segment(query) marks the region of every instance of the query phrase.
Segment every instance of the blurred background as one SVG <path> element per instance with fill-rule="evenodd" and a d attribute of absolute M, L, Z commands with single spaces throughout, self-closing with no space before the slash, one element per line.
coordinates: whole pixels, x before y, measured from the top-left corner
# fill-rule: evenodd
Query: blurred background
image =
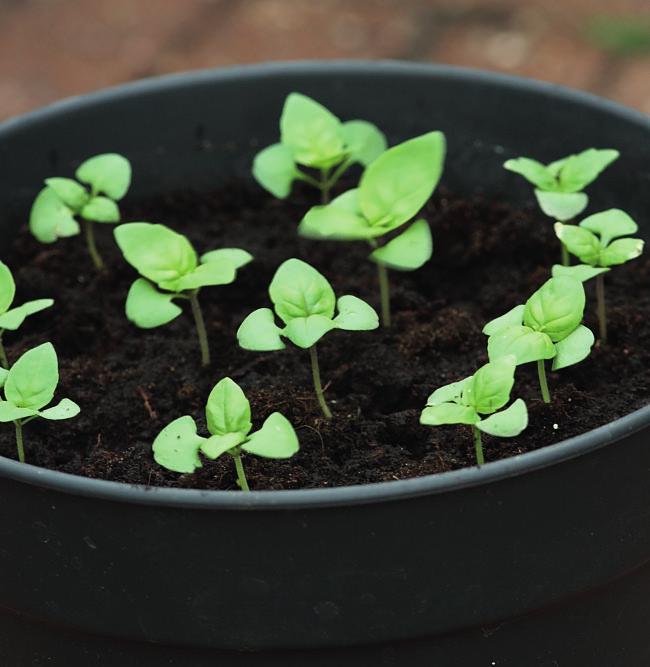
<path fill-rule="evenodd" d="M 650 114 L 650 0 L 0 0 L 0 120 L 61 98 L 144 77 L 178 71 L 260 61 L 311 58 L 387 58 L 448 63 L 528 76 L 590 90 Z"/>

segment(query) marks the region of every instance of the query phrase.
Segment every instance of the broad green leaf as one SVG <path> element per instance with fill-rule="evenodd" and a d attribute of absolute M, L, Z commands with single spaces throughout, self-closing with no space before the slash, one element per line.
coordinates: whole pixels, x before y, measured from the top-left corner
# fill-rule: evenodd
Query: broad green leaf
<path fill-rule="evenodd" d="M 354 188 L 344 192 L 333 199 L 330 203 L 330 205 L 347 211 L 355 214 L 363 218 L 359 201 L 359 188 Z"/>
<path fill-rule="evenodd" d="M 546 333 L 553 342 L 558 342 L 570 334 L 580 323 L 583 316 L 585 304 L 585 295 L 584 288 L 581 282 L 573 278 L 567 277 L 550 278 L 528 299 L 524 313 L 524 324 L 536 331 Z"/>
<path fill-rule="evenodd" d="M 378 316 L 376 312 L 369 304 L 355 296 L 349 295 L 344 295 L 338 299 L 337 303 L 338 315 L 334 318 L 334 322 L 338 328 L 352 331 L 373 330 L 379 327 Z"/>
<path fill-rule="evenodd" d="M 394 270 L 409 271 L 418 269 L 426 263 L 432 256 L 433 246 L 431 231 L 428 223 L 424 219 L 419 219 L 404 232 L 370 254 L 370 260 Z"/>
<path fill-rule="evenodd" d="M 328 332 L 337 327 L 336 323 L 332 319 L 322 315 L 311 315 L 307 317 L 297 317 L 290 320 L 284 330 L 283 335 L 299 347 L 306 349 L 310 348 Z"/>
<path fill-rule="evenodd" d="M 283 331 L 275 324 L 273 311 L 268 308 L 261 308 L 254 311 L 246 317 L 237 330 L 237 337 L 239 345 L 244 349 L 256 351 L 271 351 L 284 349 L 285 345 L 282 340 L 280 335 Z"/>
<path fill-rule="evenodd" d="M 585 264 L 580 264 L 571 266 L 553 265 L 552 270 L 552 277 L 558 277 L 567 276 L 578 280 L 584 283 L 596 276 L 609 271 L 609 268 L 595 267 Z"/>
<path fill-rule="evenodd" d="M 387 144 L 384 134 L 373 124 L 366 121 L 358 120 L 353 120 L 342 124 L 341 131 L 345 144 L 349 159 L 367 166 L 386 150 Z"/>
<path fill-rule="evenodd" d="M 486 419 L 480 421 L 476 424 L 478 429 L 490 435 L 502 437 L 515 437 L 525 430 L 528 424 L 528 414 L 525 402 L 521 399 L 517 399 L 511 406 L 501 412 L 492 415 Z"/>
<path fill-rule="evenodd" d="M 443 403 L 425 407 L 420 416 L 420 424 L 433 426 L 451 424 L 467 424 L 472 425 L 477 423 L 480 419 L 474 408 L 470 406 L 466 406 L 453 403 Z"/>
<path fill-rule="evenodd" d="M 612 241 L 608 246 L 601 251 L 600 262 L 602 265 L 607 267 L 622 264 L 641 255 L 644 247 L 644 241 L 637 238 L 625 238 Z"/>
<path fill-rule="evenodd" d="M 6 399 L 18 407 L 39 410 L 49 403 L 53 398 L 59 379 L 57 355 L 53 346 L 48 342 L 31 349 L 24 353 L 13 365 L 9 370 L 5 383 L 4 390 Z"/>
<path fill-rule="evenodd" d="M 11 272 L 7 265 L 0 261 L 0 314 L 5 313 L 9 308 L 13 302 L 15 295 L 15 282 Z M 1 324 L 0 328 L 4 328 Z"/>
<path fill-rule="evenodd" d="M 248 252 L 242 249 L 236 248 L 220 248 L 203 254 L 200 258 L 201 263 L 228 261 L 234 265 L 235 269 L 241 268 L 249 263 L 253 260 L 253 256 Z"/>
<path fill-rule="evenodd" d="M 246 436 L 239 433 L 227 433 L 223 435 L 213 435 L 203 442 L 201 446 L 200 451 L 207 457 L 214 460 L 225 453 L 242 444 L 245 440 Z"/>
<path fill-rule="evenodd" d="M 568 336 L 555 344 L 556 351 L 556 355 L 553 359 L 552 370 L 558 370 L 580 362 L 588 356 L 594 343 L 594 335 L 587 327 L 580 325 Z"/>
<path fill-rule="evenodd" d="M 427 400 L 427 406 L 434 406 L 450 402 L 458 402 L 461 398 L 465 385 L 472 381 L 472 377 L 469 377 L 462 380 L 445 385 L 437 389 L 431 394 Z"/>
<path fill-rule="evenodd" d="M 150 282 L 140 277 L 132 285 L 127 296 L 125 309 L 127 318 L 137 326 L 146 329 L 154 328 L 164 325 L 178 317 L 182 312 L 181 308 L 171 301 L 176 295 L 159 292 Z"/>
<path fill-rule="evenodd" d="M 588 204 L 588 196 L 583 193 L 573 193 L 545 192 L 541 190 L 535 190 L 535 195 L 539 205 L 544 214 L 556 220 L 563 222 L 569 221 L 579 215 L 585 209 Z"/>
<path fill-rule="evenodd" d="M 517 360 L 514 355 L 504 355 L 482 366 L 472 377 L 471 381 L 465 384 L 463 395 L 463 402 L 474 407 L 478 413 L 490 414 L 501 408 L 508 402 L 514 381 L 514 376 Z"/>
<path fill-rule="evenodd" d="M 5 423 L 28 417 L 35 415 L 37 411 L 33 409 L 20 407 L 15 406 L 11 401 L 0 400 L 0 423 Z"/>
<path fill-rule="evenodd" d="M 155 461 L 160 465 L 170 470 L 181 473 L 191 473 L 202 466 L 198 453 L 201 446 L 206 439 L 198 435 L 196 429 L 196 424 L 193 418 L 189 416 L 183 416 L 173 421 L 162 430 L 156 438 L 152 447 Z"/>
<path fill-rule="evenodd" d="M 302 237 L 314 239 L 349 240 L 366 240 L 384 234 L 386 230 L 371 227 L 363 217 L 332 203 L 325 206 L 315 206 L 308 210 L 299 225 L 298 232 Z"/>
<path fill-rule="evenodd" d="M 75 180 L 67 178 L 52 177 L 45 180 L 45 184 L 56 193 L 57 197 L 67 206 L 75 212 L 80 211 L 87 202 L 90 196 L 86 189 Z"/>
<path fill-rule="evenodd" d="M 589 216 L 580 222 L 579 226 L 599 235 L 602 245 L 607 246 L 612 239 L 636 233 L 638 229 L 636 222 L 626 213 L 619 209 L 610 209 L 605 211 Z"/>
<path fill-rule="evenodd" d="M 45 187 L 37 196 L 31 208 L 29 223 L 30 231 L 37 240 L 42 243 L 53 243 L 59 238 L 65 238 L 79 234 L 80 230 L 79 224 L 74 218 L 71 209 L 64 204 L 52 189 Z"/>
<path fill-rule="evenodd" d="M 86 220 L 102 223 L 118 223 L 120 220 L 120 213 L 117 204 L 110 198 L 102 196 L 95 196 L 81 209 L 80 216 Z"/>
<path fill-rule="evenodd" d="M 231 378 L 227 377 L 219 381 L 212 390 L 208 398 L 206 409 L 206 417 L 208 429 L 212 435 L 224 435 L 230 433 L 237 433 L 245 437 L 252 427 L 250 404 L 241 388 Z"/>
<path fill-rule="evenodd" d="M 570 156 L 556 160 L 546 165 L 546 169 L 555 177 L 557 178 L 561 170 L 564 166 L 568 160 Z"/>
<path fill-rule="evenodd" d="M 552 191 L 557 189 L 557 183 L 553 173 L 549 168 L 536 160 L 524 157 L 507 160 L 503 165 L 505 169 L 523 176 L 526 180 L 541 190 L 546 191 Z"/>
<path fill-rule="evenodd" d="M 0 329 L 17 330 L 28 316 L 32 315 L 52 306 L 54 302 L 52 299 L 40 299 L 28 302 L 18 307 L 9 310 L 0 316 Z"/>
<path fill-rule="evenodd" d="M 129 161 L 121 155 L 113 153 L 108 153 L 91 157 L 80 165 L 76 172 L 77 179 L 91 186 L 94 194 L 104 193 L 113 200 L 121 200 L 127 192 L 131 182 L 131 166 Z"/>
<path fill-rule="evenodd" d="M 278 459 L 289 458 L 299 451 L 298 438 L 293 427 L 287 419 L 279 413 L 275 412 L 268 417 L 259 430 L 251 434 L 247 442 L 242 445 L 242 449 L 248 453 L 267 458 Z"/>
<path fill-rule="evenodd" d="M 500 331 L 488 339 L 488 354 L 490 362 L 507 355 L 515 355 L 518 365 L 534 361 L 552 358 L 556 353 L 553 343 L 547 334 L 534 331 L 526 326 L 516 325 Z"/>
<path fill-rule="evenodd" d="M 588 230 L 576 225 L 568 224 L 563 224 L 559 222 L 554 225 L 555 233 L 559 240 L 565 245 L 569 252 L 579 258 L 583 263 L 592 265 L 597 264 L 600 256 L 601 248 L 601 244 L 597 236 Z"/>
<path fill-rule="evenodd" d="M 57 405 L 38 412 L 40 417 L 50 420 L 62 420 L 72 418 L 80 413 L 80 407 L 73 401 L 67 398 L 63 398 Z"/>
<path fill-rule="evenodd" d="M 601 172 L 610 164 L 619 157 L 619 151 L 611 149 L 597 149 L 591 148 L 567 158 L 559 173 L 559 180 L 560 188 L 563 192 L 572 193 L 579 192 L 596 179 Z"/>
<path fill-rule="evenodd" d="M 286 198 L 290 193 L 293 181 L 298 174 L 291 149 L 282 143 L 276 143 L 262 150 L 255 156 L 252 170 L 253 176 L 260 185 L 276 197 L 282 199 Z"/>
<path fill-rule="evenodd" d="M 522 304 L 516 306 L 503 315 L 492 320 L 485 325 L 482 331 L 485 335 L 491 336 L 505 329 L 522 324 L 525 307 L 526 306 Z"/>
<path fill-rule="evenodd" d="M 231 284 L 236 278 L 236 266 L 229 260 L 224 260 L 210 262 L 200 265 L 191 272 L 173 281 L 161 281 L 160 286 L 164 289 L 171 289 L 177 291 L 181 291 L 197 289 L 204 286 L 213 286 Z"/>

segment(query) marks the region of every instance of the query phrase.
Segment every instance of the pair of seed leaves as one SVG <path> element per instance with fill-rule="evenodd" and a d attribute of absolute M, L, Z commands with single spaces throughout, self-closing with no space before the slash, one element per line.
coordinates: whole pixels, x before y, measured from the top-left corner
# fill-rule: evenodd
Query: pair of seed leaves
<path fill-rule="evenodd" d="M 298 259 L 292 258 L 284 262 L 277 270 L 269 287 L 269 294 L 277 315 L 286 325 L 283 329 L 276 325 L 273 311 L 269 308 L 257 309 L 247 316 L 237 331 L 238 342 L 242 348 L 257 351 L 268 351 L 284 349 L 283 336 L 304 349 L 310 348 L 328 332 L 337 328 L 351 331 L 372 330 L 378 328 L 378 317 L 376 311 L 364 301 L 352 295 L 344 295 L 337 300 L 330 284 L 324 276 L 310 265 Z"/>
<path fill-rule="evenodd" d="M 211 435 L 207 438 L 198 435 L 196 423 L 191 416 L 183 416 L 173 421 L 160 432 L 153 444 L 154 459 L 160 465 L 175 472 L 190 473 L 203 466 L 198 452 L 213 460 L 225 453 L 241 449 L 248 453 L 267 458 L 278 459 L 291 458 L 299 449 L 298 438 L 290 422 L 277 411 L 269 416 L 258 431 L 250 433 L 252 428 L 250 404 L 241 388 L 231 378 L 223 378 L 211 391 L 205 409 L 207 428 Z"/>
<path fill-rule="evenodd" d="M 8 370 L 0 368 L 0 388 L 4 389 L 5 400 L 0 400 L 0 422 L 17 421 L 37 416 L 50 420 L 62 420 L 76 416 L 80 411 L 79 406 L 68 398 L 64 398 L 55 406 L 43 410 L 52 400 L 59 381 L 58 360 L 54 347 L 48 342 L 27 351 Z"/>
<path fill-rule="evenodd" d="M 258 153 L 254 160 L 253 175 L 259 184 L 278 198 L 286 198 L 289 194 L 294 180 L 304 180 L 305 175 L 297 166 L 302 165 L 312 169 L 327 170 L 339 164 L 339 174 L 356 162 L 366 167 L 386 149 L 386 139 L 374 124 L 360 120 L 343 122 L 318 102 L 300 93 L 290 93 L 286 99 L 280 119 L 281 140 Z"/>
<path fill-rule="evenodd" d="M 144 222 L 122 224 L 114 230 L 116 241 L 126 259 L 143 277 L 136 280 L 132 285 L 127 296 L 126 309 L 127 318 L 141 328 L 152 328 L 164 325 L 180 315 L 183 310 L 172 300 L 185 297 L 189 293 L 195 292 L 202 287 L 230 284 L 236 279 L 237 270 L 254 259 L 247 251 L 235 248 L 222 248 L 205 253 L 199 258 L 190 241 L 184 236 L 163 225 Z"/>
<path fill-rule="evenodd" d="M 535 186 L 535 194 L 540 207 L 547 216 L 562 222 L 570 220 L 581 213 L 588 204 L 589 198 L 582 190 L 596 179 L 603 170 L 619 157 L 619 151 L 612 149 L 600 149 L 590 148 L 580 153 L 571 155 L 545 165 L 533 159 L 522 157 L 505 161 L 504 168 L 519 174 Z"/>
<path fill-rule="evenodd" d="M 114 153 L 96 155 L 83 162 L 75 172 L 76 179 L 54 177 L 45 179 L 46 186 L 36 197 L 31 210 L 29 224 L 30 230 L 37 240 L 43 243 L 53 243 L 59 238 L 71 237 L 80 233 L 80 226 L 74 216 L 79 216 L 84 220 L 102 223 L 119 223 L 120 213 L 116 202 L 122 199 L 128 191 L 131 181 L 131 165 L 125 157 Z"/>
<path fill-rule="evenodd" d="M 513 437 L 518 435 L 528 426 L 528 414 L 525 402 L 521 399 L 517 399 L 505 410 L 497 412 L 508 403 L 514 382 L 514 377 L 517 361 L 514 355 L 506 355 L 488 363 L 471 376 L 440 388 L 433 392 L 427 401 L 427 407 L 421 412 L 420 421 L 423 425 L 466 424 L 475 426 L 480 430 L 491 435 L 503 437 Z M 485 420 L 480 415 L 490 415 Z"/>
<path fill-rule="evenodd" d="M 10 270 L 4 263 L 0 261 L 0 332 L 5 329 L 13 331 L 17 330 L 28 316 L 39 312 L 53 305 L 54 301 L 51 299 L 39 299 L 27 302 L 20 306 L 11 308 L 14 300 L 16 288 L 14 279 Z"/>
<path fill-rule="evenodd" d="M 534 361 L 553 359 L 552 369 L 557 370 L 580 362 L 588 356 L 594 341 L 594 335 L 588 328 L 581 324 L 585 305 L 585 294 L 583 284 L 574 277 L 562 276 L 549 279 L 524 304 L 516 306 L 505 314 L 491 321 L 484 328 L 482 332 L 488 336 L 488 355 L 491 362 L 504 356 L 514 355 L 518 365 Z"/>

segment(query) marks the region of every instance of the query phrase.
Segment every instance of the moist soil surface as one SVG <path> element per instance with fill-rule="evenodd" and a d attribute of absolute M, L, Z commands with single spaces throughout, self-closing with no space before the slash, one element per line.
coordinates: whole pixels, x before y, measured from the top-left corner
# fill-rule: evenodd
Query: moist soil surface
<path fill-rule="evenodd" d="M 151 444 L 163 426 L 182 415 L 193 415 L 205 436 L 204 404 L 216 381 L 227 375 L 241 385 L 251 402 L 254 429 L 274 410 L 283 413 L 297 429 L 302 449 L 290 460 L 278 461 L 245 456 L 247 476 L 252 489 L 288 489 L 337 486 L 411 478 L 475 465 L 471 431 L 465 426 L 426 427 L 419 424 L 419 415 L 433 389 L 471 374 L 487 360 L 483 324 L 523 301 L 548 278 L 551 265 L 559 259 L 559 247 L 550 222 L 532 206 L 518 210 L 495 198 L 460 199 L 441 189 L 428 204 L 423 216 L 432 224 L 434 258 L 416 273 L 391 272 L 393 327 L 369 332 L 332 331 L 318 344 L 322 375 L 334 419 L 324 420 L 312 390 L 308 352 L 289 345 L 281 352 L 256 353 L 239 349 L 235 333 L 243 318 L 255 308 L 270 306 L 267 289 L 276 268 L 287 258 L 298 257 L 317 267 L 331 282 L 337 295 L 354 294 L 379 307 L 375 265 L 368 261 L 366 244 L 307 241 L 296 236 L 296 225 L 318 196 L 307 187 L 299 188 L 288 201 L 278 201 L 252 183 L 234 182 L 208 193 L 179 192 L 147 201 L 122 203 L 123 220 L 161 222 L 187 235 L 200 253 L 219 247 L 243 247 L 256 257 L 229 286 L 203 288 L 201 296 L 213 358 L 210 368 L 202 368 L 190 309 L 169 325 L 153 330 L 138 330 L 124 316 L 124 300 L 136 273 L 124 260 L 113 242 L 111 225 L 97 227 L 98 245 L 108 265 L 103 273 L 94 271 L 81 236 L 48 246 L 37 243 L 24 226 L 4 258 L 12 269 L 18 286 L 16 302 L 52 296 L 56 306 L 30 318 L 19 332 L 6 332 L 4 339 L 10 360 L 43 341 L 52 340 L 59 354 L 61 378 L 56 400 L 67 395 L 82 406 L 79 417 L 61 422 L 32 421 L 25 429 L 26 461 L 39 466 L 90 477 L 154 486 L 236 489 L 233 461 L 227 454 L 192 474 L 170 473 L 153 462 Z M 513 396 L 526 399 L 531 420 L 526 431 L 512 440 L 484 437 L 486 462 L 515 456 L 588 431 L 647 404 L 650 396 L 650 261 L 645 256 L 606 274 L 610 342 L 605 348 L 597 343 L 587 361 L 549 375 L 552 405 L 541 402 L 534 363 L 519 367 Z M 9 423 L 0 430 L 0 455 L 16 458 L 13 429 Z M 585 323 L 596 332 L 594 284 L 588 283 Z"/>

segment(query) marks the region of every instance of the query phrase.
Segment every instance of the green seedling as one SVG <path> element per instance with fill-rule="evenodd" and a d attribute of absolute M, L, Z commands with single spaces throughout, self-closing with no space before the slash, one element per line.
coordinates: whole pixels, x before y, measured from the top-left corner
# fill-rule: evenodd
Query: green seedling
<path fill-rule="evenodd" d="M 491 362 L 505 356 L 514 354 L 518 365 L 536 361 L 543 402 L 550 403 L 550 398 L 544 360 L 553 359 L 552 370 L 558 370 L 578 363 L 588 356 L 594 341 L 593 333 L 582 324 L 585 304 L 585 294 L 582 282 L 572 277 L 565 276 L 550 279 L 527 300 L 526 304 L 516 306 L 505 314 L 489 322 L 482 331 L 488 336 L 488 355 Z"/>
<path fill-rule="evenodd" d="M 126 317 L 140 328 L 155 328 L 169 323 L 181 314 L 182 310 L 173 300 L 189 300 L 197 332 L 203 366 L 210 365 L 210 352 L 204 320 L 198 297 L 201 287 L 231 284 L 236 278 L 237 270 L 250 262 L 253 258 L 248 252 L 235 248 L 223 248 L 206 253 L 199 258 L 189 240 L 184 236 L 163 225 L 144 222 L 122 224 L 115 229 L 115 238 L 125 258 L 143 277 L 135 280 L 128 293 L 126 304 Z"/>
<path fill-rule="evenodd" d="M 619 151 L 612 149 L 600 149 L 590 148 L 580 153 L 571 155 L 545 165 L 533 159 L 522 157 L 508 160 L 504 164 L 504 168 L 521 175 L 535 187 L 535 195 L 542 212 L 556 221 L 568 222 L 584 211 L 589 201 L 587 194 L 583 192 L 584 188 L 595 180 L 603 170 L 619 157 Z M 562 243 L 562 265 L 569 266 L 569 256 L 566 248 Z"/>
<path fill-rule="evenodd" d="M 94 227 L 95 223 L 104 223 L 115 224 L 120 222 L 120 213 L 117 202 L 123 198 L 127 192 L 131 181 L 131 166 L 128 160 L 119 154 L 109 153 L 92 157 L 81 164 L 75 174 L 77 180 L 59 177 L 45 179 L 46 186 L 36 197 L 31 210 L 29 224 L 31 233 L 42 243 L 50 244 L 58 239 L 78 235 L 81 230 L 77 217 L 81 220 L 84 229 L 87 247 L 93 263 L 98 270 L 103 268 L 104 264 L 95 242 Z"/>
<path fill-rule="evenodd" d="M 471 376 L 462 380 L 442 387 L 433 392 L 427 401 L 427 405 L 420 415 L 420 424 L 435 426 L 453 424 L 466 424 L 471 426 L 474 438 L 476 461 L 479 466 L 484 464 L 484 456 L 481 432 L 500 437 L 516 437 L 527 427 L 528 421 L 527 407 L 523 399 L 516 399 L 506 410 L 500 410 L 509 402 L 517 361 L 514 355 L 506 355 L 486 364 Z M 486 419 L 480 415 L 490 415 Z"/>
<path fill-rule="evenodd" d="M 4 391 L 4 400 L 0 400 L 0 423 L 14 422 L 19 462 L 25 462 L 23 427 L 29 422 L 38 417 L 50 420 L 61 420 L 75 417 L 80 411 L 79 405 L 64 397 L 56 406 L 44 409 L 52 400 L 59 381 L 58 362 L 55 350 L 51 343 L 45 343 L 24 353 L 8 370 L 0 368 L 0 386 Z"/>
<path fill-rule="evenodd" d="M 9 361 L 2 341 L 5 330 L 15 331 L 20 327 L 28 316 L 39 312 L 53 305 L 54 301 L 50 299 L 40 299 L 27 302 L 20 306 L 11 308 L 15 295 L 15 284 L 11 270 L 0 260 L 0 364 L 4 369 L 9 369 Z"/>
<path fill-rule="evenodd" d="M 346 295 L 336 299 L 333 289 L 325 277 L 312 267 L 299 259 L 289 259 L 278 268 L 269 288 L 269 294 L 277 315 L 285 325 L 283 329 L 276 325 L 273 311 L 268 308 L 257 309 L 247 316 L 237 331 L 238 344 L 245 349 L 257 351 L 272 351 L 286 348 L 282 338 L 288 339 L 298 347 L 309 350 L 314 388 L 320 406 L 325 417 L 330 419 L 332 415 L 324 397 L 322 385 L 316 343 L 328 332 L 334 329 L 341 329 L 353 331 L 372 330 L 378 328 L 378 316 L 374 309 L 364 301 L 354 296 Z"/>
<path fill-rule="evenodd" d="M 203 466 L 199 453 L 213 461 L 227 452 L 234 459 L 239 487 L 244 491 L 250 491 L 242 461 L 242 452 L 271 459 L 284 459 L 292 457 L 299 449 L 299 441 L 291 424 L 282 414 L 275 412 L 268 417 L 259 430 L 251 433 L 252 426 L 250 404 L 241 388 L 231 378 L 224 378 L 211 390 L 205 409 L 207 426 L 210 436 L 206 438 L 198 435 L 196 421 L 190 416 L 183 416 L 168 424 L 156 438 L 153 444 L 154 459 L 160 465 L 175 472 L 190 473 Z"/>
<path fill-rule="evenodd" d="M 403 271 L 416 270 L 429 260 L 432 254 L 432 241 L 430 227 L 425 220 L 419 219 L 409 224 L 430 198 L 441 176 L 445 154 L 445 136 L 440 132 L 431 132 L 388 149 L 365 170 L 358 187 L 339 196 L 328 205 L 315 207 L 308 211 L 299 226 L 299 233 L 305 237 L 318 240 L 367 241 L 373 249 L 369 257 L 378 267 L 382 320 L 383 326 L 389 326 L 391 320 L 388 269 Z"/>
<path fill-rule="evenodd" d="M 575 255 L 583 264 L 571 267 L 553 266 L 553 275 L 565 275 L 569 272 L 576 278 L 583 282 L 596 277 L 597 310 L 601 343 L 607 343 L 607 329 L 604 275 L 613 266 L 623 264 L 640 256 L 644 247 L 644 240 L 637 238 L 622 238 L 638 232 L 638 226 L 628 214 L 619 209 L 610 209 L 585 218 L 577 225 L 566 225 L 559 222 L 555 225 L 556 235 L 571 254 Z"/>
<path fill-rule="evenodd" d="M 331 190 L 341 177 L 353 164 L 358 163 L 365 167 L 378 157 L 386 148 L 385 136 L 372 124 L 361 120 L 342 122 L 326 108 L 314 100 L 299 93 L 291 93 L 286 99 L 280 120 L 281 142 L 269 146 L 256 155 L 253 165 L 253 174 L 259 184 L 278 198 L 286 198 L 290 193 L 294 180 L 304 181 L 320 190 L 322 203 L 328 203 Z M 303 171 L 300 166 L 316 171 L 317 177 Z"/>

